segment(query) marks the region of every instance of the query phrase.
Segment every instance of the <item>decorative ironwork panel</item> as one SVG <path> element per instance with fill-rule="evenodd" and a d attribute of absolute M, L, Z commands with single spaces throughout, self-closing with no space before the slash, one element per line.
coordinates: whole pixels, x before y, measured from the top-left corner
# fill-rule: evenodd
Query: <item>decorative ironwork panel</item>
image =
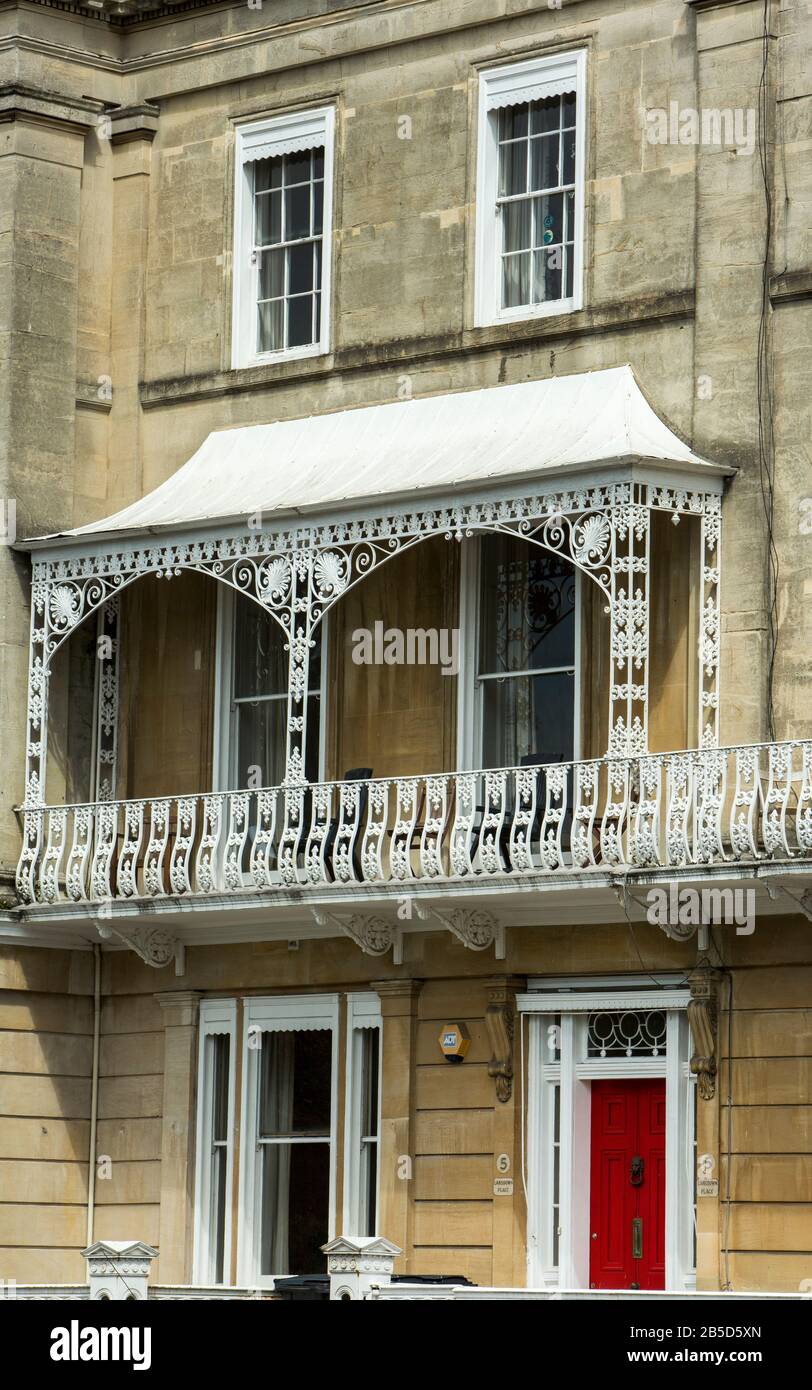
<path fill-rule="evenodd" d="M 588 1014 L 587 1031 L 587 1054 L 589 1058 L 630 1057 L 655 1057 L 665 1055 L 667 1026 L 666 1014 L 660 1010 L 608 1011 L 599 1010 Z"/>

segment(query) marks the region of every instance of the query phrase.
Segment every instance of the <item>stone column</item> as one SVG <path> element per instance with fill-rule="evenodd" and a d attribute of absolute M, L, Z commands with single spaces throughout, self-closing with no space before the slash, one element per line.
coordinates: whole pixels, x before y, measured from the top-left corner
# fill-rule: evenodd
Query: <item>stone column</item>
<path fill-rule="evenodd" d="M 417 1036 L 418 1002 L 422 981 L 404 979 L 375 982 L 372 986 L 380 996 L 382 1020 L 382 1058 L 379 1234 L 400 1247 L 403 1252 L 400 1272 L 410 1272 L 413 1255 L 413 1180 L 415 1129 L 416 1043 Z"/>
<path fill-rule="evenodd" d="M 194 1123 L 197 1063 L 197 1032 L 199 995 L 196 991 L 161 992 L 154 996 L 163 1010 L 165 1037 L 162 1127 L 158 1281 L 165 1284 L 191 1283 L 192 1260 L 194 1179 Z"/>

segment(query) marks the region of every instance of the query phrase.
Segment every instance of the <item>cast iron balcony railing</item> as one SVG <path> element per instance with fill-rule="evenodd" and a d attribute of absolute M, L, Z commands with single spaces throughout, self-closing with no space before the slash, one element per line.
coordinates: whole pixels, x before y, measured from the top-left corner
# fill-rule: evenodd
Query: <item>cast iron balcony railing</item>
<path fill-rule="evenodd" d="M 354 886 L 446 881 L 468 883 L 520 875 L 584 876 L 625 866 L 632 870 L 812 857 L 812 742 L 785 742 L 536 766 L 267 788 L 216 793 L 23 809 L 24 843 L 18 869 L 18 890 L 23 902 L 100 901 L 281 890 L 304 885 L 341 892 Z"/>

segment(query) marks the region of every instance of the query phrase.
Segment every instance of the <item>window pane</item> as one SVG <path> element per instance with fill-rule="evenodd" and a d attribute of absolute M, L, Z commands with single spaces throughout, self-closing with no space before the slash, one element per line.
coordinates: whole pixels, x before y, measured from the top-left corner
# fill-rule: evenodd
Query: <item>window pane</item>
<path fill-rule="evenodd" d="M 533 253 L 533 291 L 532 296 L 533 304 L 559 300 L 562 296 L 561 291 L 564 254 L 562 246 L 556 246 Z"/>
<path fill-rule="evenodd" d="M 534 246 L 539 247 L 558 243 L 563 240 L 564 195 L 560 193 L 533 199 L 534 213 Z"/>
<path fill-rule="evenodd" d="M 530 269 L 530 253 L 505 257 L 503 263 L 503 307 L 513 307 L 529 304 Z"/>
<path fill-rule="evenodd" d="M 318 149 L 313 151 L 313 177 L 316 179 L 323 179 L 324 175 L 324 149 Z"/>
<path fill-rule="evenodd" d="M 212 1269 L 211 1276 L 215 1283 L 225 1282 L 225 1270 L 224 1266 L 227 1192 L 227 1150 L 224 1144 L 213 1150 L 211 1193 L 212 1199 L 211 1222 L 211 1251 Z"/>
<path fill-rule="evenodd" d="M 216 1034 L 209 1039 L 212 1053 L 212 1077 L 213 1093 L 212 1116 L 212 1138 L 215 1142 L 228 1140 L 228 1097 L 230 1037 L 226 1034 Z"/>
<path fill-rule="evenodd" d="M 377 1136 L 378 1130 L 379 1035 L 378 1028 L 362 1030 L 363 1040 L 362 1067 L 362 1096 L 361 1129 L 362 1136 Z"/>
<path fill-rule="evenodd" d="M 503 205 L 504 228 L 505 228 L 503 249 L 505 253 L 528 249 L 531 244 L 531 212 L 532 204 L 530 199 L 523 199 L 518 201 Z"/>
<path fill-rule="evenodd" d="M 287 241 L 299 239 L 310 235 L 310 186 L 306 184 L 285 189 L 285 221 L 284 234 Z"/>
<path fill-rule="evenodd" d="M 526 136 L 528 132 L 528 119 L 529 107 L 528 103 L 511 106 L 499 110 L 499 141 L 512 140 Z"/>
<path fill-rule="evenodd" d="M 285 764 L 287 702 L 285 698 L 248 703 L 240 703 L 237 707 L 237 744 L 230 784 L 238 788 L 280 786 L 284 779 Z M 305 762 L 305 775 L 310 782 L 319 781 L 320 701 L 318 694 L 311 694 L 308 698 Z"/>
<path fill-rule="evenodd" d="M 280 249 L 261 253 L 259 268 L 259 299 L 263 300 L 281 297 L 284 292 L 285 251 Z"/>
<path fill-rule="evenodd" d="M 500 163 L 499 192 L 500 196 L 510 196 L 527 192 L 527 170 L 528 148 L 526 139 L 500 146 Z"/>
<path fill-rule="evenodd" d="M 282 193 L 259 193 L 255 199 L 256 215 L 256 228 L 255 233 L 257 245 L 261 246 L 278 243 L 281 239 L 281 203 Z"/>
<path fill-rule="evenodd" d="M 313 223 L 313 233 L 317 235 L 321 234 L 323 230 L 323 217 L 324 187 L 323 182 L 318 182 L 314 184 L 313 195 L 314 204 Z"/>
<path fill-rule="evenodd" d="M 575 151 L 576 139 L 574 131 L 564 133 L 562 138 L 563 152 L 563 174 L 561 182 L 566 185 L 575 182 Z"/>
<path fill-rule="evenodd" d="M 258 311 L 257 351 L 261 353 L 282 349 L 284 345 L 284 300 L 271 300 L 258 304 Z"/>
<path fill-rule="evenodd" d="M 254 186 L 256 192 L 271 189 L 280 189 L 282 184 L 282 171 L 283 157 L 279 157 L 260 160 L 254 162 Z"/>
<path fill-rule="evenodd" d="M 284 780 L 287 706 L 285 699 L 247 704 L 240 704 L 237 709 L 237 745 L 234 771 L 231 779 L 235 787 L 279 786 Z"/>
<path fill-rule="evenodd" d="M 566 218 L 566 241 L 573 241 L 575 234 L 575 196 L 574 192 L 568 192 L 565 200 Z"/>
<path fill-rule="evenodd" d="M 289 280 L 288 293 L 293 295 L 312 290 L 313 284 L 314 250 L 313 243 L 309 242 L 299 246 L 292 247 L 289 252 Z"/>
<path fill-rule="evenodd" d="M 234 625 L 234 679 L 233 694 L 236 699 L 277 693 L 281 694 L 287 692 L 287 654 L 284 649 L 285 635 L 277 622 L 253 600 L 238 595 L 235 600 Z"/>
<path fill-rule="evenodd" d="M 555 134 L 534 138 L 530 143 L 531 154 L 530 175 L 530 188 L 535 189 L 545 189 L 558 187 L 559 181 L 559 134 Z"/>
<path fill-rule="evenodd" d="M 332 1035 L 328 1030 L 312 1031 L 297 1030 L 290 1032 L 271 1032 L 262 1034 L 260 1078 L 260 1109 L 258 1133 L 261 1138 L 295 1135 L 330 1136 Z"/>
<path fill-rule="evenodd" d="M 574 248 L 572 244 L 568 244 L 565 248 L 565 267 L 566 281 L 564 294 L 568 298 L 572 297 L 574 292 Z"/>
<path fill-rule="evenodd" d="M 315 341 L 313 325 L 313 295 L 303 295 L 288 300 L 288 347 L 305 346 Z"/>
<path fill-rule="evenodd" d="M 562 100 L 562 125 L 565 127 L 571 127 L 575 125 L 576 119 L 576 97 L 575 93 L 566 93 Z"/>
<path fill-rule="evenodd" d="M 575 574 L 572 565 L 564 559 L 518 538 L 490 534 L 482 539 L 480 592 L 481 616 L 479 655 L 479 671 L 483 674 L 571 666 L 575 658 Z"/>
<path fill-rule="evenodd" d="M 525 757 L 539 763 L 568 762 L 573 756 L 574 714 L 574 675 L 567 673 L 534 676 L 517 676 L 483 682 L 483 766 L 488 767 L 516 766 Z"/>
<path fill-rule="evenodd" d="M 532 134 L 554 131 L 558 130 L 560 125 L 561 97 L 556 96 L 532 102 L 530 128 Z"/>
<path fill-rule="evenodd" d="M 274 1275 L 323 1273 L 325 1259 L 320 1248 L 328 1240 L 329 1212 L 330 1145 L 326 1143 L 264 1144 L 260 1156 L 261 1208 L 260 1274 Z"/>
<path fill-rule="evenodd" d="M 284 182 L 286 186 L 308 182 L 311 176 L 311 151 L 290 154 L 285 157 Z"/>

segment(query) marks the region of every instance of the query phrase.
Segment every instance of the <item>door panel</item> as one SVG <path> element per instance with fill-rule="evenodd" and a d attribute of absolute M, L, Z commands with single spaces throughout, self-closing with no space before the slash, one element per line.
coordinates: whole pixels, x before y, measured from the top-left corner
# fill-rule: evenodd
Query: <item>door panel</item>
<path fill-rule="evenodd" d="M 590 1236 L 590 1285 L 595 1288 L 664 1288 L 665 1260 L 665 1081 L 657 1080 L 594 1081 L 592 1085 Z"/>

